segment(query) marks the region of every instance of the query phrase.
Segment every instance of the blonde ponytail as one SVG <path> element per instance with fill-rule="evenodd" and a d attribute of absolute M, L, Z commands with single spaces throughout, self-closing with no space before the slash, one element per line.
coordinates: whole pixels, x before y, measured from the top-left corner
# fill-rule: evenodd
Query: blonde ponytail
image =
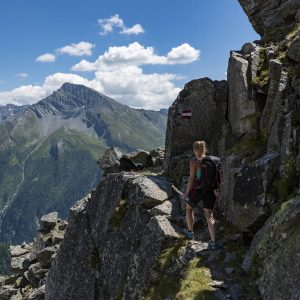
<path fill-rule="evenodd" d="M 193 149 L 195 153 L 196 153 L 198 157 L 202 157 L 205 156 L 206 152 L 206 145 L 205 141 L 195 141 L 193 144 Z"/>

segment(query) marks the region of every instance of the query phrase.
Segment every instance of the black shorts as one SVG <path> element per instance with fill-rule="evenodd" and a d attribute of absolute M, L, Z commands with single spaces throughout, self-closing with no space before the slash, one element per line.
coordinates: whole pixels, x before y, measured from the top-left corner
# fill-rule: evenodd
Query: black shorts
<path fill-rule="evenodd" d="M 189 192 L 188 200 L 185 201 L 194 208 L 198 205 L 198 204 L 202 199 L 203 204 L 203 208 L 212 209 L 213 209 L 216 201 L 216 197 L 213 190 L 204 192 L 203 191 L 202 189 L 192 189 L 190 193 Z"/>

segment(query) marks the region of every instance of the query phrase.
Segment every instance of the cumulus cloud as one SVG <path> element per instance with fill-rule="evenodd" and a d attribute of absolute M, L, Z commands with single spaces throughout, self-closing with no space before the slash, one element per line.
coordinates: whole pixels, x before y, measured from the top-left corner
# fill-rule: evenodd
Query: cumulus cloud
<path fill-rule="evenodd" d="M 200 51 L 186 43 L 171 49 L 167 54 L 163 56 L 156 54 L 154 47 L 145 47 L 136 42 L 127 46 L 115 47 L 111 47 L 101 55 L 100 55 L 96 61 L 90 62 L 86 60 L 82 60 L 71 69 L 75 71 L 94 71 L 94 76 L 90 79 L 75 74 L 67 73 L 56 73 L 47 77 L 42 85 L 34 85 L 22 86 L 11 91 L 4 92 L 0 92 L 0 104 L 13 103 L 18 104 L 33 103 L 49 95 L 60 87 L 64 82 L 68 82 L 85 85 L 113 98 L 122 103 L 136 108 L 157 109 L 170 106 L 178 94 L 180 89 L 176 83 L 181 77 L 176 74 L 166 73 L 145 73 L 141 66 L 151 64 L 168 65 L 188 63 L 199 59 Z"/>
<path fill-rule="evenodd" d="M 186 43 L 174 48 L 168 53 L 166 58 L 169 64 L 183 64 L 190 63 L 196 60 L 200 57 L 200 50 L 198 50 L 194 48 L 187 43 Z"/>
<path fill-rule="evenodd" d="M 171 49 L 171 51 L 165 56 L 160 56 L 156 54 L 153 47 L 145 47 L 138 43 L 137 41 L 126 46 L 116 46 L 110 47 L 104 54 L 99 56 L 97 60 L 93 62 L 90 62 L 86 60 L 81 61 L 72 67 L 72 71 L 96 71 L 96 70 L 122 66 L 128 66 L 130 65 L 135 66 L 139 66 L 151 64 L 184 64 L 193 62 L 199 59 L 200 55 L 200 51 L 185 43 L 177 47 Z"/>
<path fill-rule="evenodd" d="M 115 15 L 110 17 L 111 18 L 103 19 L 98 19 L 98 23 L 101 27 L 102 31 L 101 30 L 100 35 L 106 35 L 109 33 L 113 32 L 114 28 L 118 28 L 120 29 L 119 33 L 122 34 L 132 35 L 133 34 L 135 35 L 140 34 L 145 32 L 143 28 L 140 24 L 136 24 L 131 27 L 128 28 L 124 23 L 123 19 L 120 18 L 118 14 Z"/>
<path fill-rule="evenodd" d="M 130 28 L 123 28 L 121 32 L 119 33 L 124 34 L 130 35 L 133 34 L 137 35 L 138 34 L 144 33 L 144 31 L 143 27 L 139 24 L 136 24 Z"/>
<path fill-rule="evenodd" d="M 42 63 L 50 62 L 54 62 L 56 59 L 55 55 L 50 53 L 47 53 L 43 54 L 37 57 L 36 60 L 38 62 L 44 62 Z"/>
<path fill-rule="evenodd" d="M 136 66 L 128 66 L 112 70 L 99 71 L 95 73 L 95 77 L 90 80 L 75 74 L 60 73 L 56 73 L 47 77 L 42 85 L 25 85 L 17 88 L 10 91 L 0 92 L 0 105 L 11 103 L 18 105 L 33 104 L 49 95 L 54 91 L 61 87 L 62 84 L 66 82 L 85 85 L 113 98 L 122 103 L 137 108 L 154 109 L 158 110 L 163 107 L 168 107 L 174 101 L 180 90 L 174 83 L 177 79 L 177 75 L 165 73 L 163 74 L 154 73 L 150 74 L 145 74 L 141 68 Z"/>
<path fill-rule="evenodd" d="M 51 93 L 59 88 L 63 83 L 67 82 L 71 82 L 71 83 L 88 85 L 88 80 L 81 77 L 75 74 L 56 73 L 47 77 L 42 85 L 27 85 L 21 86 L 10 91 L 0 92 L 0 104 L 3 105 L 10 103 L 17 105 L 32 104 L 51 94 Z"/>
<path fill-rule="evenodd" d="M 28 74 L 26 73 L 19 73 L 15 75 L 15 77 L 23 79 L 28 77 Z"/>
<path fill-rule="evenodd" d="M 58 49 L 57 48 L 57 53 L 60 54 L 68 54 L 72 56 L 82 56 L 86 55 L 88 56 L 92 55 L 92 50 L 95 46 L 95 45 L 88 42 L 80 41 L 82 42 L 76 43 L 78 44 L 74 43 L 71 44 Z"/>

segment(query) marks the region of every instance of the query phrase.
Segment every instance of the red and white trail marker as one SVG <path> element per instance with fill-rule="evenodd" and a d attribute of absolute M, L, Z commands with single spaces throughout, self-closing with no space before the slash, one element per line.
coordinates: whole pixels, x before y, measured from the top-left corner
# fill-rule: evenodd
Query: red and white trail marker
<path fill-rule="evenodd" d="M 183 110 L 181 114 L 181 118 L 184 119 L 191 119 L 192 115 L 192 111 L 190 110 Z"/>

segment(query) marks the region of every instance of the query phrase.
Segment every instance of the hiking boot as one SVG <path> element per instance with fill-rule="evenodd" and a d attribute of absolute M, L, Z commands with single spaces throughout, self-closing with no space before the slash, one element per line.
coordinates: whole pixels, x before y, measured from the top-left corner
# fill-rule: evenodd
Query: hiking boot
<path fill-rule="evenodd" d="M 183 234 L 184 234 L 186 238 L 191 239 L 195 238 L 194 237 L 194 235 L 193 231 L 189 231 L 188 229 L 184 228 L 183 230 Z"/>
<path fill-rule="evenodd" d="M 220 243 L 216 241 L 209 241 L 208 248 L 208 249 L 213 250 L 217 250 L 221 248 L 222 247 L 221 243 Z"/>

